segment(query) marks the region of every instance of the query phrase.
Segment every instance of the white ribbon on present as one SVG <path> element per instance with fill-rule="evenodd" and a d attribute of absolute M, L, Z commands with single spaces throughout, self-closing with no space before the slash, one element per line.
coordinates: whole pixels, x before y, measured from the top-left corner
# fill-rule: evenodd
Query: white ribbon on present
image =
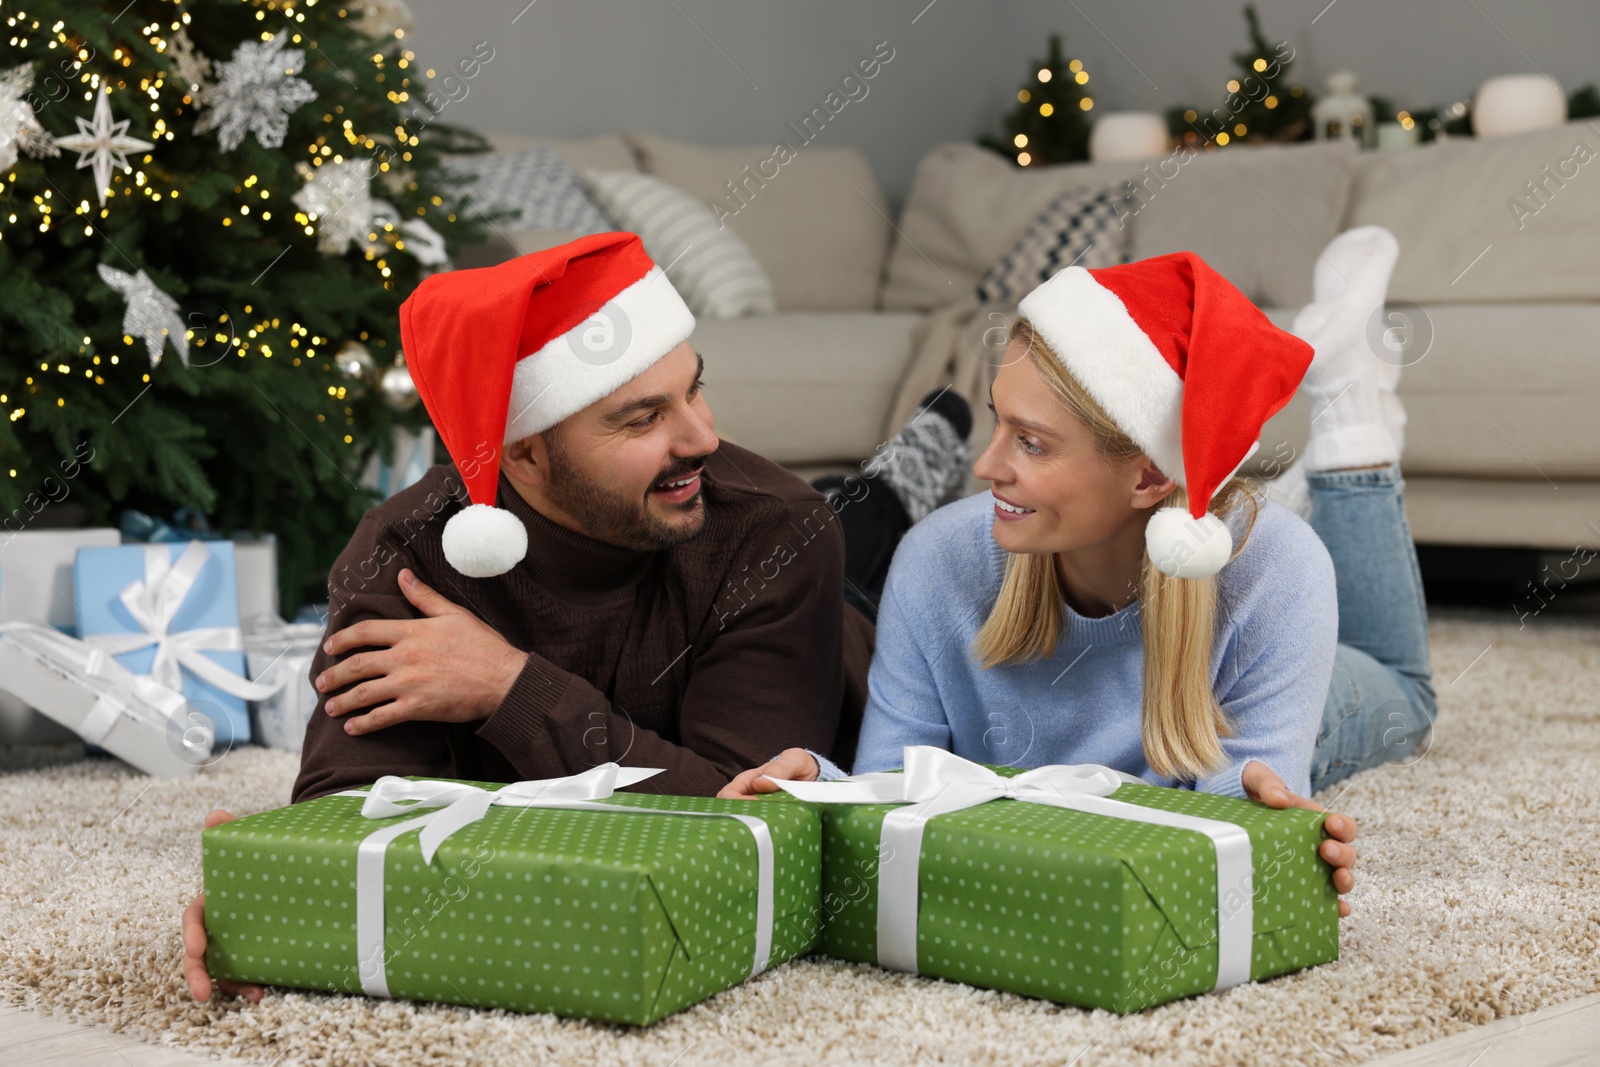
<path fill-rule="evenodd" d="M 95 694 L 95 702 L 76 731 L 86 742 L 101 744 L 119 719 L 126 716 L 165 730 L 188 704 L 183 694 L 150 677 L 134 673 L 97 647 L 46 626 L 21 621 L 0 626 L 0 639 L 8 639 L 46 659 L 73 678 L 78 679 Z M 202 756 L 210 752 L 214 739 L 208 728 L 194 724 L 175 731 Z M 204 734 L 190 737 L 197 728 Z"/>
<path fill-rule="evenodd" d="M 1248 831 L 1236 824 L 1150 808 L 1108 798 L 1125 782 L 1145 785 L 1139 778 L 1096 764 L 1042 766 L 1009 778 L 945 750 L 930 746 L 905 746 L 903 772 L 865 774 L 831 782 L 774 781 L 787 792 L 807 802 L 861 804 L 905 803 L 909 806 L 886 813 L 880 834 L 877 935 L 878 963 L 886 968 L 916 972 L 920 857 L 924 828 L 930 818 L 1001 799 L 1041 804 L 1204 833 L 1213 842 L 1217 860 L 1216 885 L 1219 921 L 1219 955 L 1215 992 L 1249 981 L 1253 948 L 1252 853 Z M 1224 906 L 1230 887 L 1243 904 L 1232 909 Z"/>
<path fill-rule="evenodd" d="M 756 935 L 750 978 L 764 972 L 770 961 L 774 911 L 774 852 L 770 829 L 761 818 L 733 813 L 677 811 L 599 803 L 618 789 L 662 773 L 662 769 L 622 767 L 611 761 L 576 775 L 552 779 L 521 781 L 491 791 L 467 784 L 427 779 L 419 781 L 384 775 L 368 790 L 341 791 L 330 795 L 365 797 L 360 814 L 370 819 L 383 819 L 425 808 L 437 809 L 370 833 L 357 848 L 357 947 L 362 990 L 369 996 L 388 998 L 385 943 L 385 854 L 391 841 L 417 828 L 424 863 L 431 863 L 436 850 L 455 832 L 483 818 L 491 805 L 603 812 L 613 814 L 646 815 L 736 819 L 748 829 L 756 845 L 758 861 Z"/>
<path fill-rule="evenodd" d="M 155 646 L 156 654 L 149 676 L 172 690 L 182 690 L 182 668 L 221 691 L 244 700 L 262 700 L 275 694 L 285 684 L 253 682 L 231 671 L 204 655 L 205 651 L 242 650 L 242 638 L 239 626 L 207 627 L 171 632 L 171 624 L 211 554 L 203 541 L 190 541 L 174 563 L 168 544 L 156 543 L 145 545 L 145 576 L 122 589 L 119 598 L 143 632 L 136 633 L 86 636 L 84 641 L 115 656 Z"/>

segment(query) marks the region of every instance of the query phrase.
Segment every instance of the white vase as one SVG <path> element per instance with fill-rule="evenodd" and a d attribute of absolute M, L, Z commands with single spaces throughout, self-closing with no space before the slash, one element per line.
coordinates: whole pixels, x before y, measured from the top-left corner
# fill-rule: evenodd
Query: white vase
<path fill-rule="evenodd" d="M 1089 140 L 1089 155 L 1093 161 L 1149 159 L 1167 153 L 1169 139 L 1166 123 L 1160 115 L 1150 112 L 1114 112 L 1101 115 L 1092 128 Z"/>
<path fill-rule="evenodd" d="M 1567 114 L 1566 97 L 1559 84 L 1539 73 L 1492 77 L 1484 82 L 1473 99 L 1472 124 L 1475 133 L 1480 139 L 1557 126 L 1565 122 Z"/>

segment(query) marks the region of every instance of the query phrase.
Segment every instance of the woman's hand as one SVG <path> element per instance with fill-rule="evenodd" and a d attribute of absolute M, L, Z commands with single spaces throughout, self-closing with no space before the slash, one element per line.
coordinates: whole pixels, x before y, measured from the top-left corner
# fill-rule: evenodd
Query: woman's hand
<path fill-rule="evenodd" d="M 185 953 L 183 965 L 186 980 L 193 997 L 201 1001 L 209 1000 L 214 985 L 228 996 L 241 996 L 254 1003 L 262 1000 L 263 988 L 259 985 L 219 979 L 214 982 L 208 972 L 205 959 L 207 936 L 204 920 L 204 894 L 200 893 L 187 908 L 182 918 L 182 930 Z M 236 817 L 223 809 L 215 809 L 204 818 L 206 829 L 232 820 Z"/>
<path fill-rule="evenodd" d="M 1357 837 L 1358 829 L 1354 819 L 1342 814 L 1329 813 L 1324 823 L 1324 830 L 1330 837 L 1320 845 L 1319 856 L 1334 868 L 1332 878 L 1335 889 L 1341 895 L 1351 892 L 1355 881 L 1353 870 L 1357 857 L 1357 849 L 1350 843 Z M 1282 778 L 1263 763 L 1253 760 L 1244 767 L 1242 783 L 1248 796 L 1271 807 L 1281 809 L 1293 806 L 1315 811 L 1324 811 L 1323 806 L 1289 791 Z M 1351 907 L 1347 901 L 1339 900 L 1340 919 L 1351 915 Z"/>
<path fill-rule="evenodd" d="M 753 799 L 759 794 L 776 792 L 780 788 L 773 779 L 800 781 L 815 781 L 821 771 L 815 759 L 804 748 L 790 748 L 765 765 L 742 772 L 716 795 L 721 799 Z"/>

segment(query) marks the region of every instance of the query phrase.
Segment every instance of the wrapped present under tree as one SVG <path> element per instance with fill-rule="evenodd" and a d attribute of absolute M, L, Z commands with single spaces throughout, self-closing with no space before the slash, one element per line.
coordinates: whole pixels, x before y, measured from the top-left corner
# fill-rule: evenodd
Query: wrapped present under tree
<path fill-rule="evenodd" d="M 224 745 L 247 742 L 251 736 L 246 700 L 264 700 L 278 691 L 283 684 L 252 682 L 246 678 L 233 547 L 228 541 L 194 541 L 80 549 L 73 566 L 78 635 L 89 645 L 115 655 L 122 665 L 185 695 L 192 710 L 211 718 L 217 743 Z"/>

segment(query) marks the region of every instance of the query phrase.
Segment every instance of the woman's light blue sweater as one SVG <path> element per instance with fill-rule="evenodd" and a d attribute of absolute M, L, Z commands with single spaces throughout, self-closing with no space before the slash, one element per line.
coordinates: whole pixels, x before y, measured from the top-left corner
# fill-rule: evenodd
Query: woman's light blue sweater
<path fill-rule="evenodd" d="M 1338 629 L 1335 577 L 1328 551 L 1308 524 L 1279 504 L 1264 501 L 1244 550 L 1218 574 L 1218 600 L 1211 670 L 1214 691 L 1234 734 L 1221 740 L 1228 765 L 1192 783 L 1155 775 L 1144 759 L 1140 729 L 1144 646 L 1138 600 L 1106 617 L 1085 618 L 1066 605 L 1066 635 L 1052 656 L 1029 664 L 980 669 L 971 647 L 999 592 L 1007 554 L 992 538 L 993 497 L 986 491 L 938 510 L 908 531 L 894 558 L 880 607 L 868 702 L 853 771 L 859 773 L 898 768 L 906 745 L 936 745 L 978 762 L 1028 767 L 1059 763 L 1101 763 L 1150 781 L 1242 798 L 1241 771 L 1249 760 L 1261 760 L 1299 794 L 1308 795 L 1310 766 L 1331 680 Z M 1227 520 L 1237 545 L 1251 509 L 1236 507 Z"/>

